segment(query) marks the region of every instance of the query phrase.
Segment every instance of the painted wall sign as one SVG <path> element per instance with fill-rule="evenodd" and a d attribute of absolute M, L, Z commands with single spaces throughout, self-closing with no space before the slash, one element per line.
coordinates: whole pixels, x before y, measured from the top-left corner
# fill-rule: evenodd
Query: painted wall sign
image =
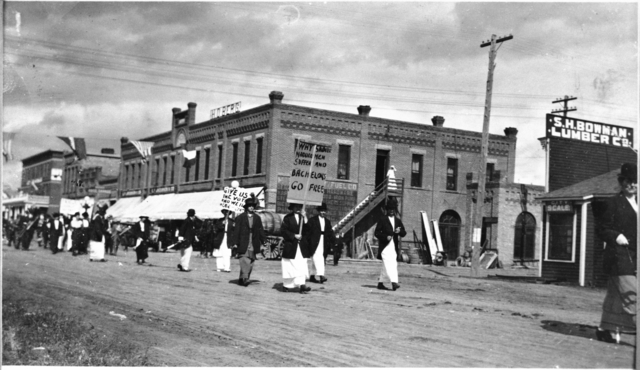
<path fill-rule="evenodd" d="M 633 128 L 625 127 L 573 118 L 557 116 L 550 114 L 546 114 L 546 137 L 551 138 L 555 137 L 600 144 L 621 147 L 633 147 L 634 134 Z"/>
<path fill-rule="evenodd" d="M 237 102 L 225 106 L 210 110 L 210 117 L 211 119 L 223 116 L 234 113 L 240 112 L 241 106 L 241 102 Z"/>
<path fill-rule="evenodd" d="M 557 200 L 555 201 L 545 202 L 546 208 L 547 213 L 573 213 L 573 203 L 572 201 L 564 200 Z"/>
<path fill-rule="evenodd" d="M 330 145 L 326 145 L 298 140 L 293 164 L 293 168 L 291 172 L 287 202 L 314 205 L 320 205 L 322 204 L 327 172 L 327 161 L 332 149 Z"/>
<path fill-rule="evenodd" d="M 347 183 L 338 181 L 326 180 L 323 201 L 328 206 L 327 216 L 332 222 L 336 223 L 349 213 L 357 205 L 358 187 L 358 183 Z M 282 176 L 278 176 L 278 181 L 276 197 L 276 212 L 283 214 L 289 213 L 287 201 L 287 196 L 289 189 L 289 177 Z M 315 214 L 315 210 L 316 206 L 308 206 L 306 209 L 307 215 L 311 216 Z"/>
<path fill-rule="evenodd" d="M 175 186 L 160 186 L 158 187 L 150 188 L 149 191 L 150 194 L 160 194 L 171 193 L 175 192 Z"/>
<path fill-rule="evenodd" d="M 138 196 L 142 195 L 142 190 L 138 189 L 139 190 L 133 190 L 121 191 L 121 197 Z"/>

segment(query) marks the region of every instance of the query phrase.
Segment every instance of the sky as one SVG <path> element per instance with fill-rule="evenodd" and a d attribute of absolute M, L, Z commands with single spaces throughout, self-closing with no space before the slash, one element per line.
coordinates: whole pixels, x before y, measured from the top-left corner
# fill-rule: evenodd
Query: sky
<path fill-rule="evenodd" d="M 275 90 L 284 92 L 284 103 L 357 114 L 358 105 L 372 106 L 371 116 L 431 125 L 433 115 L 444 116 L 446 127 L 482 132 L 489 50 L 479 45 L 493 36 L 514 36 L 498 48 L 494 75 L 490 127 L 491 134 L 503 135 L 506 127 L 518 128 L 515 182 L 545 185 L 545 153 L 537 139 L 545 135 L 545 114 L 563 106 L 552 102 L 567 95 L 579 98 L 569 103 L 578 109 L 568 116 L 636 128 L 638 120 L 638 4 L 634 2 L 613 3 L 403 2 L 23 2 L 4 1 L 4 33 L 3 132 L 16 132 L 12 147 L 16 160 L 3 163 L 3 185 L 18 188 L 22 159 L 49 149 L 68 150 L 67 145 L 55 136 L 85 137 L 89 148 L 119 147 L 120 138 L 140 139 L 170 130 L 172 108 L 186 109 L 188 101 L 197 103 L 196 123 L 206 121 L 212 109 L 240 101 L 243 110 L 269 103 L 268 94 Z"/>

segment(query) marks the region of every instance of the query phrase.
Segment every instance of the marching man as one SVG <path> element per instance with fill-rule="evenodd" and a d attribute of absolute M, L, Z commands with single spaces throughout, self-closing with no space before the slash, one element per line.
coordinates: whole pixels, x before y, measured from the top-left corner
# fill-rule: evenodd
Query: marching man
<path fill-rule="evenodd" d="M 331 222 L 326 216 L 327 208 L 326 203 L 323 202 L 322 205 L 317 207 L 318 215 L 310 218 L 308 224 L 308 231 L 306 234 L 308 241 L 309 252 L 312 256 L 309 260 L 310 281 L 322 284 L 327 280 L 325 277 L 325 253 L 331 249 L 335 242 L 335 235 L 332 229 Z"/>
<path fill-rule="evenodd" d="M 284 243 L 282 255 L 283 292 L 288 292 L 299 286 L 299 293 L 304 294 L 312 289 L 305 284 L 308 273 L 308 268 L 306 259 L 310 257 L 306 239 L 303 240 L 300 225 L 306 224 L 307 220 L 301 204 L 294 203 L 290 203 L 289 208 L 292 212 L 286 215 L 283 219 L 281 226 L 281 232 L 284 239 Z"/>
<path fill-rule="evenodd" d="M 257 201 L 251 197 L 246 199 L 244 207 L 245 211 L 235 219 L 235 226 L 233 230 L 233 243 L 239 257 L 240 272 L 239 277 L 238 284 L 247 287 L 250 283 L 250 277 L 256 257 L 256 253 L 260 251 L 260 247 L 266 238 L 261 219 L 255 212 Z"/>
<path fill-rule="evenodd" d="M 386 206 L 387 214 L 378 221 L 374 234 L 378 241 L 379 246 L 377 258 L 383 260 L 383 266 L 378 282 L 377 289 L 385 290 L 389 290 L 384 284 L 384 282 L 391 282 L 393 291 L 399 289 L 398 279 L 397 258 L 399 251 L 399 238 L 404 237 L 406 232 L 401 219 L 395 215 L 397 207 L 397 201 L 393 198 L 388 198 Z"/>

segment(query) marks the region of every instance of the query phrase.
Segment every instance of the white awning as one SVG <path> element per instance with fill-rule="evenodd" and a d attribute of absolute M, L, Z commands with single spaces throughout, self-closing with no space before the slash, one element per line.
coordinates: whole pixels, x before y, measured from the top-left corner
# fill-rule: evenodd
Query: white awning
<path fill-rule="evenodd" d="M 130 209 L 131 211 L 136 207 L 142 202 L 142 198 L 138 196 L 138 197 L 121 198 L 114 204 L 107 209 L 106 214 L 108 216 L 112 216 L 116 220 L 120 220 L 122 216 L 126 215 Z"/>
<path fill-rule="evenodd" d="M 134 207 L 127 208 L 125 213 L 120 216 L 119 220 L 125 222 L 137 222 L 140 216 L 147 216 L 151 221 L 162 220 L 178 220 L 187 218 L 186 212 L 190 209 L 195 209 L 197 218 L 206 219 L 212 219 L 223 218 L 220 205 L 224 192 L 225 191 L 220 190 L 216 191 L 199 192 L 176 194 L 168 194 L 149 196 L 143 201 Z M 246 188 L 250 193 L 258 194 L 262 189 L 262 187 Z M 264 207 L 264 192 L 257 197 L 260 202 Z"/>

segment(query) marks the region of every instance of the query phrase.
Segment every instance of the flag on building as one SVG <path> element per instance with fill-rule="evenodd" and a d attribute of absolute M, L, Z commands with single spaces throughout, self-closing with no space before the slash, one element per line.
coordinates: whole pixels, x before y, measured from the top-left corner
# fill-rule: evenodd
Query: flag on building
<path fill-rule="evenodd" d="M 182 150 L 184 159 L 185 160 L 183 166 L 183 167 L 188 168 L 194 165 L 195 165 L 197 152 L 194 150 L 192 151 Z"/>
<path fill-rule="evenodd" d="M 3 132 L 3 155 L 5 159 L 5 161 L 9 161 L 13 160 L 12 145 L 13 140 L 15 136 L 15 133 L 5 132 Z"/>
<path fill-rule="evenodd" d="M 39 189 L 35 182 L 36 181 L 31 180 L 30 183 L 32 187 L 33 187 L 35 191 L 38 191 Z"/>
<path fill-rule="evenodd" d="M 72 150 L 76 156 L 78 160 L 86 159 L 87 155 L 86 154 L 86 145 L 84 139 L 82 138 L 66 137 L 58 136 L 58 138 L 64 141 Z"/>
<path fill-rule="evenodd" d="M 146 162 L 149 156 L 151 156 L 151 150 L 154 144 L 154 142 L 150 142 L 140 141 L 129 140 L 139 152 L 141 154 L 143 163 L 147 163 Z"/>

